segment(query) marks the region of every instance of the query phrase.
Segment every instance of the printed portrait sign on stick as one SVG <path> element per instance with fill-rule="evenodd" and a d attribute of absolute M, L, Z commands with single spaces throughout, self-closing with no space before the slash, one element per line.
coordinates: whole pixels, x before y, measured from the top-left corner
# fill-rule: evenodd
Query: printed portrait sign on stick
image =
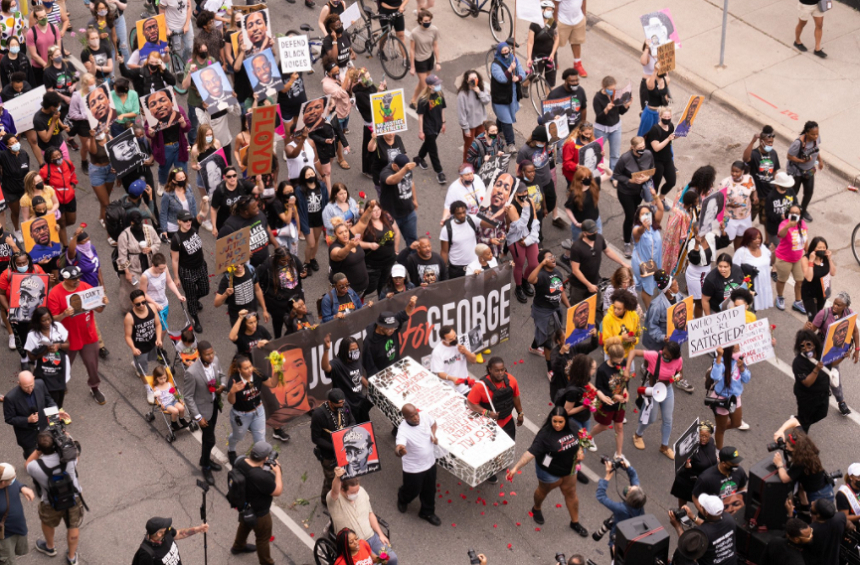
<path fill-rule="evenodd" d="M 252 109 L 252 116 L 250 153 L 248 157 L 248 171 L 253 175 L 267 174 L 271 172 L 273 144 L 275 134 L 276 110 L 277 106 L 263 106 Z"/>

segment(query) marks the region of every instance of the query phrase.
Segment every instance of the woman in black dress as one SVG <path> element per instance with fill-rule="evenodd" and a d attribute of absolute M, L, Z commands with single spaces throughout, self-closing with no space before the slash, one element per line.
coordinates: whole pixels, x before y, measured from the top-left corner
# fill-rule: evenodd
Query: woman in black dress
<path fill-rule="evenodd" d="M 716 448 L 713 436 L 715 425 L 707 420 L 702 420 L 699 426 L 699 448 L 694 455 L 687 460 L 684 467 L 677 473 L 670 492 L 678 499 L 678 507 L 682 507 L 693 499 L 692 491 L 699 475 L 707 469 L 717 464 L 718 460 Z"/>

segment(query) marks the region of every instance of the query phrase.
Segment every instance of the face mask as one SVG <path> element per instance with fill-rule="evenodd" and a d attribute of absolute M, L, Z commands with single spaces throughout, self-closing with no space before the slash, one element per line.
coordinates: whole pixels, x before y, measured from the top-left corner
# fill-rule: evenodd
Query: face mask
<path fill-rule="evenodd" d="M 360 355 L 360 351 L 356 349 L 348 352 L 348 358 L 352 361 L 356 361 L 358 360 Z"/>
<path fill-rule="evenodd" d="M 156 72 L 159 70 L 160 66 L 158 65 L 149 65 L 149 68 L 151 72 Z"/>
<path fill-rule="evenodd" d="M 44 188 L 44 184 L 43 182 L 39 182 L 35 184 L 36 189 L 41 190 L 45 189 Z"/>
<path fill-rule="evenodd" d="M 88 42 L 89 47 L 93 49 L 98 49 L 100 44 L 99 41 L 100 40 L 92 40 Z"/>
<path fill-rule="evenodd" d="M 61 160 L 63 159 L 56 159 L 52 162 L 57 166 L 61 166 L 63 161 Z"/>
<path fill-rule="evenodd" d="M 314 177 L 310 177 L 306 179 L 306 184 L 309 186 L 314 186 L 316 183 L 316 178 Z"/>
<path fill-rule="evenodd" d="M 16 270 L 20 273 L 24 273 L 28 271 L 29 265 L 21 266 L 17 266 L 16 264 Z"/>
<path fill-rule="evenodd" d="M 20 47 L 18 46 L 14 46 L 10 47 L 10 53 L 14 54 L 18 54 L 20 51 Z"/>
<path fill-rule="evenodd" d="M 497 136 L 498 135 L 492 134 L 488 134 L 487 138 L 488 137 L 491 140 L 495 140 Z"/>
<path fill-rule="evenodd" d="M 38 20 L 39 25 L 45 26 L 46 24 L 47 26 L 48 21 L 47 17 L 46 17 Z"/>
<path fill-rule="evenodd" d="M 434 85 L 433 88 L 434 92 L 441 92 L 442 88 L 442 85 Z"/>
<path fill-rule="evenodd" d="M 107 16 L 108 12 L 107 10 L 99 10 L 97 13 L 98 15 L 102 17 Z"/>
<path fill-rule="evenodd" d="M 432 24 L 432 22 L 422 22 L 421 26 L 422 25 L 425 28 L 429 28 Z"/>
<path fill-rule="evenodd" d="M 10 8 L 10 13 L 13 13 L 18 11 L 18 6 L 16 5 L 11 5 Z"/>
<path fill-rule="evenodd" d="M 116 92 L 119 94 L 127 94 L 129 90 L 127 87 L 115 87 Z"/>
<path fill-rule="evenodd" d="M 813 358 L 815 354 L 815 353 L 814 349 L 813 351 L 808 351 L 804 352 L 804 355 L 808 358 Z"/>
<path fill-rule="evenodd" d="M 543 148 L 546 144 L 543 142 L 535 142 L 536 147 L 541 148 Z"/>
<path fill-rule="evenodd" d="M 773 146 L 771 145 L 765 145 L 764 147 L 764 151 L 768 153 L 772 151 L 773 150 Z"/>
<path fill-rule="evenodd" d="M 454 220 L 457 224 L 463 224 L 465 222 L 465 218 L 462 220 L 460 220 L 455 217 Z"/>
<path fill-rule="evenodd" d="M 77 245 L 77 249 L 84 253 L 86 255 L 91 255 L 92 253 L 92 243 L 90 242 L 85 242 L 87 243 L 82 243 Z"/>
<path fill-rule="evenodd" d="M 815 253 L 816 256 L 820 258 L 822 258 L 826 257 L 826 251 L 824 250 L 816 250 Z"/>
<path fill-rule="evenodd" d="M 214 139 L 214 137 L 210 135 L 205 136 L 205 138 L 206 144 L 211 143 L 212 143 Z"/>
<path fill-rule="evenodd" d="M 182 181 L 177 180 L 176 179 L 175 184 L 180 187 L 184 187 L 185 186 L 187 181 L 185 180 L 180 180 Z"/>
<path fill-rule="evenodd" d="M 591 182 L 591 178 L 589 177 L 587 177 L 582 179 L 582 184 L 585 186 L 590 186 Z"/>
<path fill-rule="evenodd" d="M 671 125 L 671 119 L 661 119 L 662 124 L 667 125 Z"/>
<path fill-rule="evenodd" d="M 553 11 L 551 10 L 547 10 L 543 12 L 543 17 L 548 20 L 553 18 Z"/>
<path fill-rule="evenodd" d="M 584 238 L 590 241 L 594 241 L 596 238 L 596 234 L 583 234 Z"/>
<path fill-rule="evenodd" d="M 358 497 L 358 493 L 354 494 L 351 494 L 347 495 L 347 499 L 351 501 L 355 501 Z"/>
<path fill-rule="evenodd" d="M 104 133 L 101 133 L 96 136 L 97 141 L 102 141 L 104 140 L 106 136 Z"/>
<path fill-rule="evenodd" d="M 472 185 L 473 181 L 471 180 L 465 179 L 461 179 L 462 184 L 467 187 Z"/>
<path fill-rule="evenodd" d="M 607 89 L 606 92 L 607 96 L 611 97 L 610 98 L 610 100 L 613 96 L 615 91 L 612 89 Z"/>
<path fill-rule="evenodd" d="M 62 61 L 62 54 L 58 54 L 53 57 L 53 61 L 58 62 Z"/>
<path fill-rule="evenodd" d="M 10 148 L 13 152 L 17 152 L 20 151 L 21 147 L 20 143 L 17 143 L 17 142 L 10 147 Z"/>

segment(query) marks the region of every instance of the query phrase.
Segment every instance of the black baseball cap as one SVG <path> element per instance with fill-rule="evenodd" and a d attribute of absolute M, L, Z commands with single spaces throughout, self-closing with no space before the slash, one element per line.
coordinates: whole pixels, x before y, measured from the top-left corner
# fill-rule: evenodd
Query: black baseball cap
<path fill-rule="evenodd" d="M 65 267 L 60 270 L 60 275 L 63 280 L 75 279 L 80 278 L 82 273 L 80 268 L 74 265 L 70 265 Z"/>
<path fill-rule="evenodd" d="M 737 448 L 729 446 L 724 446 L 719 452 L 719 462 L 728 462 L 734 465 L 740 464 L 744 460 L 739 455 Z"/>
<path fill-rule="evenodd" d="M 184 210 L 180 210 L 177 214 L 177 219 L 180 221 L 188 221 L 192 220 L 193 217 L 191 213 L 187 210 L 182 209 Z"/>
<path fill-rule="evenodd" d="M 149 519 L 146 523 L 146 530 L 147 534 L 151 536 L 161 529 L 165 528 L 169 528 L 172 524 L 172 518 L 166 517 L 154 517 Z"/>
<path fill-rule="evenodd" d="M 395 313 L 390 311 L 383 311 L 379 316 L 376 323 L 377 325 L 386 329 L 394 329 L 398 328 L 400 324 L 397 321 Z"/>

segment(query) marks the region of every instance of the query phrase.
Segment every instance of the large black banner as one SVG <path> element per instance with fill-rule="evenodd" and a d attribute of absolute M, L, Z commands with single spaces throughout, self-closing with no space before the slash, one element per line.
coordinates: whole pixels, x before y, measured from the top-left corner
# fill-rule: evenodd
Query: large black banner
<path fill-rule="evenodd" d="M 324 401 L 332 383 L 321 369 L 324 336 L 331 334 L 331 356 L 335 355 L 342 339 L 352 336 L 363 342 L 366 330 L 383 311 L 402 311 L 413 295 L 418 298 L 414 313 L 400 331 L 399 341 L 401 356 L 410 356 L 428 368 L 432 349 L 439 341 L 438 330 L 443 325 L 453 325 L 459 335 L 465 335 L 477 326 L 483 327 L 484 347 L 491 347 L 510 338 L 512 268 L 508 261 L 503 265 L 480 274 L 437 283 L 406 292 L 354 312 L 343 319 L 330 321 L 310 330 L 305 330 L 270 342 L 253 352 L 255 366 L 267 378 L 273 374 L 273 367 L 267 356 L 274 351 L 283 356 L 282 375 L 279 385 L 271 389 L 263 387 L 263 399 L 268 417 L 267 424 L 272 427 L 278 427 L 307 412 Z M 308 304 L 315 304 L 315 300 L 308 297 Z"/>

